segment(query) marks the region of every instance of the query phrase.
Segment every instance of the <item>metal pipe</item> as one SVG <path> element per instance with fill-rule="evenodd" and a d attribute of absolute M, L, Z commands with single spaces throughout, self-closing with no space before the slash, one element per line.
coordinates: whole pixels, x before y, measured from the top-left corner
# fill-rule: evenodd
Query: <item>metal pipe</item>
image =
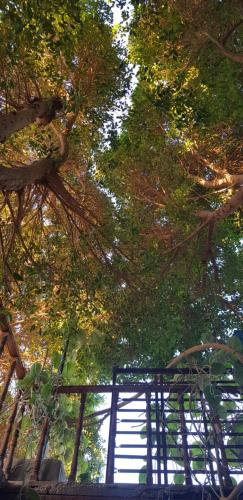
<path fill-rule="evenodd" d="M 107 464 L 106 473 L 106 484 L 114 484 L 114 475 L 115 449 L 116 445 L 115 441 L 116 433 L 117 409 L 118 393 L 118 388 L 114 387 L 112 393 L 111 405 L 110 422 L 109 436 L 108 449 Z"/>

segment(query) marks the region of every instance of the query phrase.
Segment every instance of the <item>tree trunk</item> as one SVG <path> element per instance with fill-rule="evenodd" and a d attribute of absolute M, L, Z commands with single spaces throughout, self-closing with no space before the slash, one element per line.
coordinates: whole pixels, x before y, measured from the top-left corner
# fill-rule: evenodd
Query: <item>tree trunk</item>
<path fill-rule="evenodd" d="M 3 142 L 13 134 L 29 125 L 30 124 L 36 121 L 40 125 L 44 125 L 50 122 L 55 116 L 55 111 L 62 108 L 62 104 L 59 98 L 55 97 L 51 99 L 41 100 L 37 100 L 30 104 L 25 108 L 19 111 L 12 111 L 6 114 L 0 114 L 0 142 Z"/>
<path fill-rule="evenodd" d="M 0 190 L 5 191 L 13 191 L 17 192 L 29 185 L 34 184 L 41 183 L 45 180 L 48 175 L 55 167 L 55 161 L 51 158 L 47 158 L 45 159 L 38 160 L 27 166 L 21 167 L 7 168 L 3 166 L 0 166 Z"/>

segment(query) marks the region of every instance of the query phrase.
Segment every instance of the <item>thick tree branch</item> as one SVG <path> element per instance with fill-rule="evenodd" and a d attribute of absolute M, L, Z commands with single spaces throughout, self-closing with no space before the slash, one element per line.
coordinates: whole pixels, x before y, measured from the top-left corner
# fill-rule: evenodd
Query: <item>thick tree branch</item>
<path fill-rule="evenodd" d="M 3 142 L 13 134 L 29 125 L 30 124 L 36 121 L 38 125 L 45 125 L 51 122 L 55 117 L 55 113 L 62 108 L 62 104 L 60 99 L 56 97 L 51 99 L 41 100 L 38 99 L 31 103 L 25 108 L 21 110 L 17 111 L 13 111 L 9 113 L 5 114 L 0 114 L 0 142 Z"/>
<path fill-rule="evenodd" d="M 198 151 L 194 150 L 192 154 L 193 159 L 196 159 L 200 164 L 209 169 L 214 173 L 218 174 L 221 176 L 228 173 L 226 169 L 220 165 L 220 166 L 216 164 L 211 162 L 206 158 L 202 157 L 200 153 Z"/>
<path fill-rule="evenodd" d="M 208 180 L 196 175 L 191 175 L 190 173 L 189 177 L 195 181 L 198 184 L 206 188 L 220 190 L 220 189 L 234 187 L 243 185 L 243 174 L 239 175 L 224 174 L 222 177 L 213 179 L 212 180 Z"/>
<path fill-rule="evenodd" d="M 211 212 L 209 211 L 197 211 L 196 215 L 206 222 L 210 223 L 211 222 L 216 222 L 229 216 L 242 207 L 243 203 L 243 187 L 242 187 L 232 195 L 232 197 L 222 206 L 218 209 Z"/>
<path fill-rule="evenodd" d="M 45 159 L 37 160 L 27 166 L 21 167 L 8 168 L 0 165 L 0 190 L 9 192 L 13 191 L 17 192 L 32 184 L 42 183 L 47 176 L 55 167 L 55 161 L 51 158 L 47 158 Z"/>

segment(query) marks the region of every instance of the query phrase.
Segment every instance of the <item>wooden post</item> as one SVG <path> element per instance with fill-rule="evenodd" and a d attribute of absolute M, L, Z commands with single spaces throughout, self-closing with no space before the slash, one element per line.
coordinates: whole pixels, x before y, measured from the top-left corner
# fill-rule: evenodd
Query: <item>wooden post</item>
<path fill-rule="evenodd" d="M 20 417 L 16 425 L 15 429 L 9 450 L 9 454 L 7 458 L 6 462 L 4 466 L 4 472 L 7 479 L 11 469 L 14 455 L 18 440 L 19 434 L 21 429 L 22 419 L 24 412 L 25 408 L 25 404 L 22 404 L 20 410 Z"/>
<path fill-rule="evenodd" d="M 86 397 L 86 393 L 82 393 L 80 400 L 80 407 L 79 416 L 77 424 L 77 428 L 75 441 L 73 457 L 71 467 L 71 471 L 69 477 L 69 482 L 74 481 L 75 481 L 77 472 L 78 460 L 78 454 L 82 435 L 83 425 L 84 414 Z"/>
<path fill-rule="evenodd" d="M 5 400 L 12 377 L 13 374 L 16 366 L 17 360 L 15 360 L 11 363 L 10 368 L 7 377 L 7 379 L 4 385 L 3 390 L 0 396 L 0 411 L 1 411 L 3 404 Z"/>
<path fill-rule="evenodd" d="M 32 468 L 30 479 L 34 481 L 38 481 L 38 479 L 40 468 L 41 463 L 43 455 L 43 451 L 45 444 L 49 428 L 49 417 L 45 417 L 44 422 L 41 433 L 37 450 L 36 458 Z"/>
<path fill-rule="evenodd" d="M 12 413 L 11 414 L 8 421 L 7 426 L 3 440 L 2 444 L 0 448 L 0 469 L 3 468 L 3 464 L 9 440 L 15 420 L 18 408 L 19 401 L 19 397 L 17 397 L 14 404 Z"/>

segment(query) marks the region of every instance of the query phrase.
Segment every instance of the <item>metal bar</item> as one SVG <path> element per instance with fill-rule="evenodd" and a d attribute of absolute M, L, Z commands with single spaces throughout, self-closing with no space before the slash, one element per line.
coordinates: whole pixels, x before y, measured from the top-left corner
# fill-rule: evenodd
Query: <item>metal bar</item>
<path fill-rule="evenodd" d="M 117 375 L 117 367 L 114 366 L 112 372 L 112 384 L 115 385 L 116 385 Z"/>
<path fill-rule="evenodd" d="M 115 433 L 120 434 L 140 434 L 138 435 L 142 434 L 146 435 L 146 431 L 118 431 Z M 170 435 L 177 436 L 181 436 L 181 432 L 174 431 L 170 431 Z M 192 432 L 188 432 L 188 436 L 198 436 L 198 432 L 194 431 Z M 237 436 L 243 436 L 243 433 L 231 433 L 230 432 L 230 436 L 236 435 Z M 157 432 L 152 430 L 152 435 L 155 435 L 156 433 Z M 228 433 L 223 434 L 226 436 L 228 436 L 229 435 Z"/>
<path fill-rule="evenodd" d="M 145 402 L 146 400 L 147 399 L 143 398 L 140 397 L 136 400 L 140 402 Z M 223 397 L 222 402 L 232 401 L 232 398 L 224 398 Z M 178 400 L 179 399 L 170 397 L 170 402 L 178 402 Z M 123 401 L 131 401 L 131 398 L 127 398 L 125 397 L 120 399 Z M 201 402 L 201 399 L 199 398 L 193 398 L 193 401 L 196 402 Z M 190 400 L 190 398 L 184 397 L 184 402 L 189 402 Z M 151 402 L 155 402 L 155 398 L 151 398 Z M 241 401 L 235 398 L 234 400 L 235 402 L 239 402 Z M 197 411 L 199 414 L 200 410 L 194 410 L 195 413 Z M 238 387 L 236 393 L 239 393 L 239 389 Z M 226 410 L 231 413 L 232 413 L 232 410 Z M 224 392 L 227 392 L 226 388 Z M 173 410 L 173 412 L 176 412 L 176 410 Z M 238 411 L 237 410 L 234 410 L 234 411 Z M 241 411 L 242 410 L 238 410 L 239 411 Z M 166 410 L 169 411 L 171 410 Z"/>
<path fill-rule="evenodd" d="M 41 463 L 43 456 L 43 452 L 47 438 L 48 433 L 49 429 L 49 417 L 45 416 L 44 422 L 41 433 L 37 450 L 36 458 L 33 465 L 31 472 L 31 476 L 30 479 L 34 481 L 38 481 L 38 479 L 40 468 Z"/>
<path fill-rule="evenodd" d="M 161 367 L 155 368 L 128 368 L 116 367 L 116 373 L 119 374 L 152 374 L 156 375 L 165 374 L 165 375 L 170 374 L 174 375 L 177 374 L 198 374 L 198 370 L 197 369 L 189 368 L 159 368 Z M 208 373 L 209 369 L 206 367 L 203 369 L 204 373 Z"/>
<path fill-rule="evenodd" d="M 161 434 L 160 429 L 160 417 L 159 400 L 158 393 L 156 393 L 155 398 L 155 405 L 156 425 L 156 446 L 157 444 L 156 451 L 157 467 L 158 471 L 157 476 L 158 485 L 161 485 L 161 467 L 160 448 L 160 438 Z"/>
<path fill-rule="evenodd" d="M 11 363 L 10 368 L 7 377 L 7 379 L 4 385 L 3 390 L 0 396 L 0 411 L 1 411 L 3 404 L 5 400 L 12 377 L 16 366 L 17 360 L 15 360 Z"/>
<path fill-rule="evenodd" d="M 106 484 L 114 484 L 114 464 L 115 460 L 114 455 L 115 457 L 116 435 L 117 408 L 118 394 L 118 388 L 114 386 L 112 393 L 111 405 L 110 422 L 109 436 L 108 447 L 107 466 L 106 471 Z"/>
<path fill-rule="evenodd" d="M 141 470 L 139 469 L 120 469 L 120 468 L 116 470 L 121 473 L 125 472 L 128 473 L 132 473 L 141 472 Z M 184 474 L 184 470 L 168 469 L 168 474 L 175 474 L 173 473 L 180 474 Z M 205 468 L 203 469 L 195 469 L 193 472 L 196 474 L 205 474 Z M 234 470 L 234 474 L 241 475 L 243 475 L 243 471 L 242 469 L 240 470 Z M 153 469 L 153 473 L 157 473 L 157 469 Z M 143 473 L 146 473 L 146 469 L 145 470 L 144 468 Z M 217 475 L 217 471 L 215 471 L 214 474 Z"/>
<path fill-rule="evenodd" d="M 64 393 L 69 394 L 78 393 L 107 393 L 112 392 L 113 388 L 117 386 L 110 384 L 112 385 L 92 385 L 88 386 L 84 385 L 60 386 L 55 388 L 54 391 L 56 393 Z M 137 383 L 132 384 L 130 383 L 128 384 L 123 384 L 119 385 L 119 391 L 126 393 L 137 393 L 155 392 L 160 390 L 159 385 L 144 383 L 139 384 Z M 178 393 L 189 392 L 195 386 L 191 383 L 180 383 L 166 382 L 163 387 L 164 392 L 169 392 Z M 239 394 L 240 392 L 240 388 L 233 385 L 227 386 L 217 386 L 220 388 L 226 393 Z"/>
<path fill-rule="evenodd" d="M 145 413 L 146 409 L 144 408 L 119 408 L 118 406 L 117 411 L 120 412 L 132 412 L 143 413 L 141 412 Z"/>
<path fill-rule="evenodd" d="M 133 454 L 135 455 L 119 454 L 115 454 L 115 458 L 126 459 L 138 459 L 145 460 L 147 459 L 147 455 L 137 455 Z"/>
<path fill-rule="evenodd" d="M 166 430 L 166 424 L 165 407 L 165 403 L 163 390 L 162 388 L 160 395 L 160 402 L 162 421 L 162 431 L 161 436 L 163 453 L 163 457 L 164 477 L 164 485 L 168 485 L 167 458 L 167 451 Z M 163 383 L 163 380 L 161 376 L 161 383 Z"/>
<path fill-rule="evenodd" d="M 180 395 L 178 399 L 179 404 L 180 418 L 180 424 L 182 440 L 182 448 L 184 465 L 185 473 L 185 479 L 186 485 L 192 485 L 190 461 L 188 450 L 187 435 L 187 429 L 185 419 L 185 411 L 184 406 L 183 395 Z"/>
<path fill-rule="evenodd" d="M 0 469 L 3 468 L 3 464 L 9 440 L 15 420 L 18 408 L 19 400 L 19 394 L 16 398 L 13 408 L 12 412 L 8 420 L 7 426 L 3 440 L 0 450 Z"/>
<path fill-rule="evenodd" d="M 146 419 L 140 420 L 142 419 L 119 419 L 119 422 L 122 423 L 140 423 L 142 426 L 142 424 L 146 423 Z M 153 421 L 152 419 L 151 421 Z"/>
<path fill-rule="evenodd" d="M 152 485 L 153 483 L 152 470 L 153 469 L 152 462 L 152 436 L 151 415 L 151 393 L 146 393 L 146 418 L 147 422 L 146 423 L 147 445 L 147 465 L 146 480 L 146 484 L 148 485 Z M 156 430 L 155 433 L 156 435 Z"/>
<path fill-rule="evenodd" d="M 71 471 L 69 477 L 69 482 L 77 480 L 76 479 L 77 470 L 78 462 L 78 454 L 82 435 L 83 425 L 84 414 L 85 408 L 86 394 L 82 394 L 80 400 L 80 405 L 79 416 L 77 424 L 77 428 L 75 441 L 73 457 L 71 467 Z"/>
<path fill-rule="evenodd" d="M 121 444 L 120 443 L 119 448 L 146 448 L 146 445 L 144 444 Z M 225 445 L 225 448 L 232 449 L 242 449 L 242 445 Z M 192 444 L 188 444 L 188 449 L 201 449 L 201 446 Z M 167 448 L 170 449 L 178 449 L 178 446 L 176 445 L 169 445 L 168 443 Z M 156 448 L 157 446 L 158 445 L 153 445 L 152 448 Z M 162 445 L 159 447 L 162 448 Z M 198 436 L 198 432 L 196 435 Z M 231 433 L 230 436 L 232 435 Z"/>
<path fill-rule="evenodd" d="M 5 464 L 4 465 L 4 472 L 7 479 L 11 469 L 15 451 L 16 449 L 21 428 L 22 420 L 25 409 L 25 404 L 22 404 L 20 410 L 20 417 L 16 425 L 15 429 L 11 443 L 8 456 Z"/>

